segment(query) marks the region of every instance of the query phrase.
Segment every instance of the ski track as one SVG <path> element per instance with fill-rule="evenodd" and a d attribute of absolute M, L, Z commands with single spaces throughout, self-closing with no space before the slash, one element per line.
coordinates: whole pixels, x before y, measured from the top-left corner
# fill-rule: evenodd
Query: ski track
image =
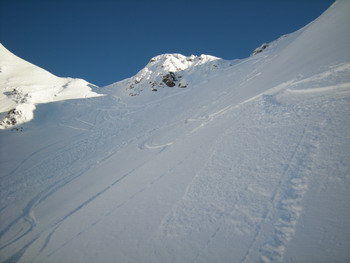
<path fill-rule="evenodd" d="M 79 205 L 73 210 L 66 215 L 55 223 L 54 225 L 50 227 L 51 231 L 46 238 L 43 246 L 40 251 L 42 251 L 47 247 L 55 232 L 64 221 L 104 193 L 106 192 L 116 184 L 125 178 L 130 174 L 136 170 L 140 169 L 146 162 L 137 167 L 130 172 L 119 178 L 114 182 L 99 192 L 89 198 L 84 202 Z M 140 189 L 133 194 L 127 199 L 123 202 L 110 211 L 104 216 L 100 219 L 92 223 L 88 228 L 83 230 L 79 232 L 77 236 L 81 235 L 83 233 L 92 227 L 98 224 L 106 216 L 108 216 L 117 209 L 123 206 L 130 201 L 143 192 L 156 182 L 164 177 L 169 174 L 172 170 L 183 162 L 182 160 L 178 163 L 170 168 L 164 173 L 150 181 L 146 186 Z M 159 154 L 168 147 L 175 143 L 173 142 L 155 146 L 149 146 L 146 142 L 141 149 L 162 149 L 157 153 Z M 146 134 L 148 138 L 151 134 L 160 129 L 160 127 L 156 127 L 158 128 L 153 128 L 147 131 L 142 135 L 135 136 L 138 139 L 144 137 Z M 41 204 L 39 203 L 45 199 L 41 199 L 40 202 L 36 202 L 35 205 L 30 205 L 25 211 L 31 211 L 35 208 L 33 207 Z M 48 197 L 65 185 L 63 185 L 45 195 L 45 197 Z M 161 129 L 167 129 L 175 124 L 171 123 L 162 126 Z M 69 244 L 74 238 L 73 237 L 61 246 L 63 247 Z M 59 251 L 61 247 L 51 253 L 47 256 L 53 255 L 57 251 Z M 113 151 L 111 154 L 102 160 L 102 161 L 106 159 L 115 154 Z M 133 140 L 129 140 L 125 145 L 129 145 Z M 64 183 L 66 184 L 75 179 L 75 177 L 70 180 L 71 181 Z M 57 186 L 56 182 L 54 185 Z M 187 158 L 188 156 L 184 157 Z"/>
<path fill-rule="evenodd" d="M 74 236 L 68 240 L 66 242 L 56 249 L 48 254 L 48 258 L 49 257 L 53 255 L 63 248 L 70 244 L 73 240 L 92 228 L 103 222 L 104 219 L 131 201 L 150 187 L 158 181 L 165 177 L 170 173 L 172 172 L 174 168 L 181 164 L 184 161 L 181 161 L 177 163 L 177 164 L 170 168 L 164 173 L 150 181 L 143 187 L 136 191 L 128 198 L 104 214 L 100 216 L 99 220 L 94 221 L 87 227 L 83 229 Z M 118 180 L 111 185 L 107 187 L 102 191 L 105 192 L 115 185 L 115 184 L 119 182 L 135 171 L 141 169 L 148 161 L 144 163 L 130 172 L 128 173 L 119 180 Z M 60 221 L 56 228 L 50 233 L 50 240 L 53 233 L 61 224 L 65 220 L 61 220 L 63 221 Z M 45 241 L 45 246 L 42 250 L 46 247 L 48 242 L 46 243 Z M 65 218 L 66 219 L 69 217 Z"/>
<path fill-rule="evenodd" d="M 174 143 L 172 142 L 170 142 L 168 143 L 156 145 L 150 145 L 147 143 L 143 144 L 138 148 L 143 149 L 148 149 L 152 150 L 157 149 L 162 149 L 162 150 L 169 146 L 170 146 Z"/>
<path fill-rule="evenodd" d="M 248 214 L 251 221 L 253 232 L 253 236 L 251 244 L 241 262 L 251 262 L 252 251 L 260 250 L 262 254 L 261 253 L 260 262 L 273 262 L 282 260 L 285 247 L 293 236 L 294 230 L 301 208 L 300 203 L 307 188 L 307 170 L 311 159 L 312 161 L 312 149 L 314 146 L 309 143 L 316 139 L 312 135 L 307 126 L 305 126 L 300 136 L 300 139 L 288 162 L 283 169 L 283 175 L 275 188 L 275 192 L 267 206 L 260 212 L 260 216 L 256 219 Z M 242 201 L 239 196 L 242 194 L 236 194 L 234 200 L 237 200 L 228 208 L 219 208 L 217 209 L 225 211 L 215 218 L 215 222 L 219 222 L 217 227 L 213 231 L 195 256 L 193 262 L 198 262 L 202 255 L 201 251 L 205 252 L 215 241 L 217 234 L 223 231 L 221 227 L 226 227 L 225 223 L 232 214 L 236 206 L 240 207 Z M 144 164 L 141 165 L 117 180 L 89 198 L 67 214 L 50 227 L 50 231 L 40 251 L 44 251 L 57 230 L 64 221 L 104 193 L 135 170 L 141 168 Z M 46 190 L 46 194 L 42 194 L 31 201 L 24 210 L 22 218 L 29 223 L 29 230 L 11 242 L 11 244 L 30 232 L 35 226 L 35 219 L 31 216 L 33 209 L 49 196 L 71 181 L 69 180 L 60 185 L 55 184 L 50 188 Z M 228 129 L 219 138 L 215 144 L 215 148 L 210 156 L 204 169 L 213 169 L 218 167 L 217 160 L 221 163 L 223 157 L 220 149 L 227 144 L 227 137 L 235 133 L 235 130 Z M 93 222 L 89 227 L 79 232 L 77 237 L 99 223 L 102 222 L 103 218 L 124 205 L 141 193 L 156 181 L 172 171 L 169 168 L 168 172 L 149 182 L 149 184 L 137 191 L 127 199 L 98 220 Z M 262 106 L 267 114 L 274 115 L 277 107 L 281 108 L 284 106 L 277 102 L 275 96 L 261 96 Z M 224 121 L 227 111 L 238 108 L 237 107 L 227 106 L 222 109 L 208 115 L 206 119 L 206 124 L 210 122 L 220 115 Z M 145 142 L 140 149 L 162 149 L 159 153 L 167 147 L 171 146 L 173 142 L 169 143 L 156 145 L 149 145 Z M 263 236 L 266 226 L 272 224 L 273 239 L 262 242 Z M 188 200 L 186 195 L 191 195 L 192 185 L 203 185 L 197 182 L 201 177 L 201 172 L 195 176 L 184 198 L 184 201 Z M 67 241 L 62 246 L 51 252 L 49 256 L 69 244 L 75 237 Z M 161 127 L 145 132 L 148 136 L 156 131 Z M 31 243 L 18 250 L 23 254 L 23 249 L 29 247 Z M 109 122 L 113 118 L 108 113 L 106 121 Z M 250 178 L 253 182 L 259 179 Z M 234 121 L 239 122 L 240 118 Z M 125 145 L 130 145 L 130 141 Z M 112 156 L 115 152 L 110 153 Z M 232 163 L 231 159 L 228 163 Z"/>
<path fill-rule="evenodd" d="M 251 193 L 255 193 L 256 203 L 265 200 L 257 211 L 253 210 L 245 216 L 249 224 L 245 227 L 241 225 L 244 221 L 238 219 L 239 225 L 232 224 L 236 231 L 243 233 L 251 233 L 252 240 L 240 262 L 250 262 L 254 261 L 267 262 L 278 262 L 282 261 L 285 248 L 293 236 L 295 227 L 301 211 L 303 198 L 307 188 L 308 177 L 312 164 L 313 157 L 317 148 L 317 137 L 313 133 L 319 129 L 316 123 L 308 124 L 308 119 L 301 120 L 304 127 L 300 132 L 291 135 L 300 137 L 291 154 L 288 149 L 280 149 L 289 154 L 288 161 L 278 170 L 269 172 L 275 174 L 271 182 L 275 181 L 275 186 L 264 189 L 257 183 L 261 181 L 260 174 L 250 174 L 249 182 L 233 172 L 248 169 L 242 166 L 224 168 L 230 171 L 222 174 L 214 183 L 220 183 L 221 186 L 214 186 L 210 173 L 216 174 L 223 169 L 219 168 L 226 162 L 231 165 L 236 161 L 227 155 L 228 161 L 224 161 L 226 157 L 222 150 L 232 141 L 233 136 L 239 134 L 235 129 L 228 128 L 215 144 L 216 145 L 203 170 L 198 173 L 190 184 L 183 198 L 163 222 L 160 231 L 161 239 L 178 238 L 186 233 L 190 235 L 193 231 L 198 232 L 203 226 L 203 222 L 191 221 L 196 219 L 193 213 L 200 217 L 204 214 L 208 221 L 219 222 L 212 232 L 208 232 L 208 238 L 194 256 L 193 262 L 200 262 L 201 255 L 206 252 L 221 231 L 225 230 L 233 222 L 231 216 L 236 213 L 241 214 L 237 208 L 245 206 L 245 200 L 241 197 L 246 195 L 243 191 L 248 188 Z M 263 96 L 242 103 L 240 108 L 234 107 L 227 107 L 209 116 L 222 116 L 221 121 L 225 121 L 229 115 L 225 115 L 229 110 L 232 115 L 233 108 L 242 114 L 247 109 L 244 104 L 255 104 L 259 103 L 261 108 L 256 109 L 256 119 L 257 123 L 273 122 L 277 121 L 276 117 L 289 113 L 300 114 L 300 111 L 309 112 L 313 107 L 298 106 L 287 110 L 288 106 L 279 102 L 274 95 Z M 215 199 L 224 194 L 231 195 L 233 194 L 225 191 L 225 185 L 221 185 L 220 181 L 229 180 L 235 178 L 234 186 L 240 185 L 240 188 L 234 188 L 237 193 L 226 199 L 237 200 L 228 207 L 221 207 L 227 205 Z M 217 207 L 211 207 L 203 203 L 204 201 L 196 198 L 203 197 L 211 204 L 218 202 Z M 244 127 L 237 118 L 234 122 L 239 127 Z M 270 232 L 271 239 L 266 239 L 266 231 Z M 222 193 L 211 194 L 213 188 Z M 260 258 L 256 258 L 256 250 L 261 252 Z M 291 124 L 287 123 L 284 129 L 288 131 Z M 251 185 L 257 184 L 258 188 L 254 190 Z M 215 210 L 224 211 L 215 215 Z M 316 109 L 320 105 L 313 105 Z M 266 195 L 271 195 L 267 200 Z M 258 114 L 263 111 L 263 115 Z M 194 207 L 196 211 L 191 211 Z M 188 225 L 183 224 L 188 221 Z M 177 233 L 174 237 L 172 233 Z M 246 154 L 250 156 L 254 154 Z"/>
<path fill-rule="evenodd" d="M 77 130 L 88 131 L 90 130 L 88 129 L 82 128 L 73 126 L 67 125 L 61 123 L 58 125 L 65 127 Z"/>
<path fill-rule="evenodd" d="M 301 207 L 300 203 L 306 190 L 307 178 L 307 173 L 297 170 L 307 169 L 307 159 L 310 159 L 309 151 L 312 146 L 306 147 L 305 141 L 311 142 L 310 131 L 305 127 L 299 142 L 284 170 L 284 174 L 276 189 L 276 193 L 273 195 L 271 205 L 261 214 L 267 214 L 260 219 L 261 223 L 255 225 L 253 228 L 256 232 L 250 247 L 241 262 L 249 262 L 252 251 L 256 251 L 256 247 L 262 244 L 258 241 L 261 237 L 263 225 L 273 221 L 274 229 L 274 239 L 269 241 L 260 248 L 263 254 L 260 259 L 263 262 L 273 262 L 282 260 L 284 248 L 292 237 L 294 229 Z M 36 224 L 33 214 L 34 209 L 48 197 L 70 182 L 78 177 L 92 167 L 88 167 L 78 175 L 68 177 L 56 182 L 29 201 L 21 216 L 12 221 L 5 229 L 0 232 L 0 238 L 21 220 L 24 220 L 28 225 L 27 229 L 22 234 L 18 234 L 5 245 L 0 248 L 0 250 L 14 243 L 22 238 L 32 231 Z M 99 192 L 95 194 L 57 221 L 54 225 L 50 226 L 49 234 L 46 239 L 40 251 L 41 253 L 48 245 L 55 232 L 64 221 L 104 193 L 116 184 L 128 176 L 132 171 L 120 178 Z M 221 230 L 222 224 L 230 214 L 230 209 L 224 209 L 226 212 L 215 219 L 219 224 L 211 234 L 200 250 L 195 256 L 193 262 L 198 262 L 201 256 L 201 251 L 206 251 Z M 220 138 L 207 163 L 211 162 L 216 158 L 222 159 L 222 155 L 216 157 L 222 145 L 227 143 L 225 138 L 235 131 L 228 130 Z M 26 249 L 41 236 L 38 234 L 12 256 L 4 262 L 10 262 L 19 260 L 21 256 L 25 253 Z M 232 107 L 225 107 L 225 108 L 209 115 L 211 119 L 223 115 Z M 80 149 L 79 154 L 82 148 L 75 144 L 71 147 L 63 150 L 59 155 L 64 156 L 66 152 L 72 152 L 73 148 Z M 147 186 L 138 191 L 127 200 L 120 204 L 116 209 L 124 205 L 130 200 L 145 190 Z M 163 148 L 171 145 L 172 143 L 148 147 L 147 142 L 143 147 L 153 149 Z M 231 211 L 240 201 L 236 194 L 236 201 L 231 208 Z M 271 98 L 267 97 L 262 97 L 269 103 L 271 103 Z M 103 220 L 101 219 L 92 223 L 91 227 Z M 35 171 L 43 169 L 39 166 L 34 168 Z M 276 211 L 284 211 L 280 215 L 276 215 Z M 78 236 L 89 229 L 88 228 L 78 233 Z M 69 240 L 57 250 L 69 244 Z M 193 185 L 199 176 L 196 176 L 191 185 Z M 191 186 L 188 191 L 187 196 L 191 191 Z M 217 167 L 217 164 L 213 164 L 212 167 Z M 48 163 L 47 159 L 42 163 Z M 211 165 L 206 164 L 207 169 Z M 161 177 L 154 179 L 158 181 Z M 300 166 L 304 161 L 305 165 Z M 49 256 L 55 253 L 54 250 Z M 57 155 L 53 156 L 56 160 Z"/>
<path fill-rule="evenodd" d="M 41 173 L 44 177 L 46 173 L 46 167 L 50 167 L 53 183 L 47 187 L 31 199 L 23 209 L 21 215 L 17 217 L 5 226 L 0 233 L 0 238 L 3 238 L 6 233 L 22 222 L 28 225 L 23 231 L 16 234 L 15 236 L 8 238 L 4 245 L 0 247 L 1 250 L 15 243 L 32 232 L 36 225 L 36 221 L 33 216 L 35 207 L 39 206 L 44 201 L 53 194 L 72 181 L 76 179 L 94 166 L 97 162 L 93 159 L 86 164 L 86 168 L 82 168 L 80 172 L 76 171 L 66 171 L 67 175 L 63 175 L 52 173 L 52 166 L 61 167 L 65 166 L 69 167 L 74 163 L 84 158 L 87 155 L 82 153 L 94 152 L 85 148 L 97 149 L 94 141 L 84 137 L 72 145 L 63 148 L 57 152 L 45 159 L 40 163 L 35 166 L 30 168 L 25 172 L 30 179 L 30 177 L 37 178 Z M 45 150 L 48 147 L 45 147 L 32 154 L 11 172 L 13 173 L 18 172 L 19 174 L 21 165 L 29 158 L 41 151 Z M 101 194 L 102 192 L 92 197 L 76 209 L 66 216 L 67 217 L 73 214 L 85 205 Z M 34 241 L 17 250 L 23 254 L 25 251 Z M 109 138 L 115 137 L 116 133 L 110 134 Z M 103 133 L 99 136 L 103 137 L 107 136 L 107 133 Z M 9 187 L 13 192 L 17 192 L 13 187 Z M 118 145 L 114 148 L 121 149 L 119 148 L 124 145 Z M 53 171 L 60 171 L 60 169 L 53 169 Z M 62 179 L 56 180 L 54 178 L 61 178 Z M 130 143 L 133 139 L 132 137 L 129 141 Z M 111 156 L 116 151 L 112 151 Z M 56 227 L 57 223 L 53 226 Z M 108 120 L 107 122 L 112 122 Z"/>
<path fill-rule="evenodd" d="M 53 143 L 48 145 L 47 145 L 30 154 L 21 161 L 14 169 L 9 172 L 8 176 L 11 176 L 13 174 L 25 164 L 26 162 L 39 153 L 42 152 L 56 144 L 57 143 Z"/>
<path fill-rule="evenodd" d="M 36 221 L 33 215 L 36 208 L 49 197 L 74 180 L 82 176 L 85 172 L 94 167 L 97 163 L 105 161 L 119 151 L 124 147 L 130 145 L 134 140 L 138 140 L 144 136 L 148 136 L 158 130 L 166 128 L 174 124 L 165 124 L 164 126 L 149 129 L 140 134 L 130 138 L 121 144 L 114 146 L 114 150 L 109 151 L 107 155 L 98 161 L 93 158 L 85 164 L 85 168 L 81 168 L 80 171 L 69 170 L 65 172 L 67 174 L 56 174 L 51 172 L 50 178 L 53 179 L 53 183 L 47 187 L 31 199 L 23 209 L 20 215 L 5 226 L 0 233 L 0 238 L 4 237 L 9 231 L 23 222 L 28 225 L 23 231 L 18 232 L 15 236 L 8 238 L 4 245 L 0 247 L 1 250 L 17 242 L 30 234 L 36 226 Z M 87 158 L 86 153 L 93 153 L 96 148 L 95 141 L 105 141 L 118 136 L 115 132 L 109 135 L 107 130 L 97 134 L 100 138 L 104 138 L 104 140 L 97 139 L 91 140 L 89 134 L 85 135 L 79 140 L 71 145 L 64 147 L 34 166 L 25 171 L 28 177 L 34 177 L 40 174 L 45 175 L 46 167 L 50 167 L 54 166 L 59 167 L 65 166 L 68 167 L 82 159 Z M 16 255 L 23 255 L 26 249 L 39 238 L 42 233 L 49 231 L 49 234 L 45 241 L 41 251 L 47 247 L 55 232 L 64 221 L 104 193 L 131 173 L 140 167 L 136 167 L 135 169 L 119 178 L 114 182 L 95 194 L 79 205 L 48 228 L 43 230 L 30 242 L 17 250 Z M 154 146 L 149 146 L 146 142 L 144 145 L 145 149 L 161 149 L 160 153 L 167 147 L 171 146 L 173 142 L 162 145 Z M 96 115 L 102 115 L 104 122 L 115 124 L 117 119 L 109 114 L 101 114 L 100 112 Z M 46 147 L 32 154 L 27 158 L 17 167 L 11 173 L 19 173 L 21 165 L 37 153 L 46 149 Z M 118 207 L 123 205 L 147 188 L 147 186 L 136 193 Z M 13 192 L 17 192 L 13 188 L 9 187 Z M 163 175 L 154 180 L 159 180 Z M 58 168 L 53 170 L 61 171 Z M 62 178 L 57 181 L 55 178 Z M 155 183 L 152 180 L 150 184 Z M 95 222 L 91 225 L 94 225 L 98 222 Z"/>
<path fill-rule="evenodd" d="M 91 167 L 88 168 L 76 176 L 68 176 L 68 179 L 65 178 L 61 181 L 56 182 L 29 201 L 27 205 L 23 210 L 22 215 L 10 223 L 5 229 L 0 232 L 0 238 L 9 230 L 21 220 L 23 220 L 28 223 L 29 227 L 25 232 L 11 240 L 6 244 L 0 248 L 0 250 L 14 243 L 25 236 L 32 231 L 36 224 L 33 215 L 33 209 L 48 197 L 73 180 L 78 177 Z M 57 221 L 54 225 L 50 227 L 52 230 L 46 239 L 41 251 L 44 250 L 47 246 L 54 233 L 65 220 L 87 205 L 102 194 L 107 191 L 116 184 L 125 178 L 130 173 L 128 173 L 123 176 L 111 184 L 82 203 L 73 210 Z M 264 253 L 271 257 L 272 253 L 274 256 L 272 260 L 276 259 L 275 253 L 281 258 L 281 255 L 277 249 L 279 248 L 272 243 L 264 249 L 269 252 Z M 16 258 L 25 253 L 25 251 L 38 237 L 37 237 L 18 250 Z M 225 108 L 209 115 L 210 120 L 225 113 L 225 112 L 232 107 L 225 107 Z M 210 237 L 207 241 L 203 249 L 207 248 L 220 230 L 221 226 L 220 224 L 219 226 Z M 72 148 L 79 149 L 79 154 L 81 151 L 81 146 L 74 145 L 65 150 L 59 155 L 63 156 L 67 152 L 72 153 Z M 172 144 L 172 143 L 162 145 L 149 147 L 149 145 L 145 144 L 145 148 L 154 149 L 163 148 Z M 302 137 L 291 159 L 291 163 L 293 161 L 302 141 L 304 137 Z M 146 189 L 144 188 L 134 194 L 130 199 L 134 198 L 139 193 L 143 192 Z M 242 261 L 244 262 L 248 259 L 250 252 L 250 248 Z M 260 233 L 258 230 L 253 242 L 252 248 Z M 277 201 L 276 194 L 272 201 L 275 207 L 277 202 Z M 200 256 L 199 252 L 195 258 L 194 262 L 196 262 Z M 286 170 L 286 174 L 290 169 L 290 162 Z M 267 256 L 263 256 L 261 260 L 266 261 Z M 105 121 L 110 121 L 111 117 L 108 113 L 109 118 Z M 269 209 L 269 214 L 271 213 L 273 206 Z M 218 151 L 214 150 L 212 156 Z M 281 219 L 276 221 L 279 224 Z M 54 159 L 57 159 L 57 155 L 55 155 Z M 98 222 L 95 222 L 91 225 L 94 225 Z M 278 241 L 282 242 L 284 240 L 276 240 Z M 47 163 L 46 159 L 43 163 Z M 126 201 L 120 205 L 122 205 L 128 201 Z M 291 227 L 289 225 L 287 221 L 287 226 Z M 37 170 L 41 168 L 40 165 Z M 277 227 L 276 230 L 281 229 Z M 83 139 L 83 144 L 85 144 Z"/>

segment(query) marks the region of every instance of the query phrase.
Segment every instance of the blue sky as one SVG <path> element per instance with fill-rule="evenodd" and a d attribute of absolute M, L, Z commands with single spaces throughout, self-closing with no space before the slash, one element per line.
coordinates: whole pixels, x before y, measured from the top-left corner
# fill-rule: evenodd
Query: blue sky
<path fill-rule="evenodd" d="M 151 57 L 165 53 L 180 53 L 186 55 L 208 54 L 228 59 L 245 58 L 258 46 L 264 42 L 269 42 L 283 35 L 297 30 L 315 19 L 332 4 L 334 0 L 177 0 L 85 0 L 0 0 L 0 42 L 7 48 L 18 56 L 47 70 L 56 75 L 64 77 L 78 77 L 100 86 L 106 85 L 132 76 L 145 66 Z"/>

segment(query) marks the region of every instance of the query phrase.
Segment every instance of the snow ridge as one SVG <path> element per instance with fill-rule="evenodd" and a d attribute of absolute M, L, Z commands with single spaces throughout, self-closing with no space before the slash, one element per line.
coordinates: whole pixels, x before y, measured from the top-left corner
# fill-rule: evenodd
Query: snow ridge
<path fill-rule="evenodd" d="M 0 129 L 4 129 L 14 127 L 29 121 L 33 119 L 35 109 L 37 104 L 80 98 L 88 98 L 102 96 L 92 91 L 95 86 L 81 79 L 65 78 L 60 78 L 16 56 L 9 51 L 0 43 L 0 111 L 1 115 L 0 122 Z"/>

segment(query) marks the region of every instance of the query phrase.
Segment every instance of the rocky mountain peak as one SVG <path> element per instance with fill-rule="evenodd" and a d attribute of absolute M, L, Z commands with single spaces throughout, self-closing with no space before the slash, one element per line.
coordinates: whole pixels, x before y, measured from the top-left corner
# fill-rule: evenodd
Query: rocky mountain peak
<path fill-rule="evenodd" d="M 144 90 L 158 91 L 159 88 L 172 87 L 186 88 L 189 84 L 186 78 L 195 67 L 208 65 L 209 67 L 213 66 L 211 64 L 222 60 L 214 56 L 206 55 L 195 56 L 197 55 L 186 56 L 174 53 L 176 54 L 164 54 L 153 57 L 146 66 L 133 77 L 121 82 L 122 85 L 127 87 L 131 96 L 139 95 Z"/>

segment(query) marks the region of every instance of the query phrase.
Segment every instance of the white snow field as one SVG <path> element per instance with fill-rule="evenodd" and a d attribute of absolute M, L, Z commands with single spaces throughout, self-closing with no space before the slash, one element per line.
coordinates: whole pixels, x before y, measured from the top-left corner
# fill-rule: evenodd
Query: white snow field
<path fill-rule="evenodd" d="M 32 64 L 17 57 L 9 51 L 0 43 L 0 106 L 0 129 L 4 129 L 30 121 L 33 117 L 33 112 L 37 104 L 70 99 L 94 97 L 99 95 L 91 90 L 94 86 L 81 79 L 63 78 L 59 78 L 44 70 Z"/>
<path fill-rule="evenodd" d="M 106 96 L 72 100 L 65 100 L 37 105 L 40 99 L 33 102 L 37 107 L 32 121 L 0 131 L 0 172 L 0 262 L 233 262 L 350 262 L 350 1 L 338 1 L 316 20 L 298 31 L 280 38 L 250 57 L 242 60 L 226 61 L 211 56 L 187 57 L 177 54 L 162 55 L 152 59 L 148 65 L 134 77 L 97 90 Z M 1 54 L 1 75 L 7 71 Z M 83 90 L 75 97 L 85 97 L 87 91 Z M 2 94 L 7 84 L 1 79 Z M 33 76 L 32 81 L 40 81 Z"/>

